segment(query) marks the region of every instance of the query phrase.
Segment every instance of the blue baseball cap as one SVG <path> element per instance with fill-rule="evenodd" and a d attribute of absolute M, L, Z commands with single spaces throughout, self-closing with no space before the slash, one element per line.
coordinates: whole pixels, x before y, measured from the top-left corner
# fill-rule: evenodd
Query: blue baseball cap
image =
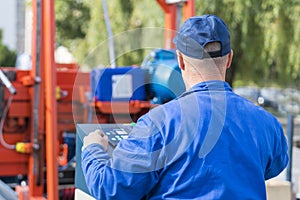
<path fill-rule="evenodd" d="M 226 25 L 223 20 L 218 17 L 214 15 L 204 15 L 202 16 L 198 16 L 192 17 L 185 21 L 174 40 L 177 49 L 186 56 L 198 59 L 210 58 L 216 57 L 220 57 L 226 55 L 231 51 L 230 42 L 230 34 Z M 219 51 L 208 52 L 204 51 L 204 47 L 210 42 L 219 42 L 221 45 L 221 50 Z"/>

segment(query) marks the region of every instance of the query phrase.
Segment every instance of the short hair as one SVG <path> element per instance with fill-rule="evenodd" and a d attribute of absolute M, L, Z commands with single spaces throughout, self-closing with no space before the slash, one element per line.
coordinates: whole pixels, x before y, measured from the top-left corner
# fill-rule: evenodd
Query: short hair
<path fill-rule="evenodd" d="M 221 48 L 221 44 L 218 42 L 211 42 L 213 43 L 208 43 L 204 48 L 204 50 L 208 52 L 219 51 Z M 226 59 L 228 55 L 227 53 L 227 55 L 220 57 L 216 57 L 212 58 L 216 65 L 219 67 L 226 64 L 225 61 L 226 63 Z"/>
<path fill-rule="evenodd" d="M 221 44 L 218 42 L 212 42 L 207 44 L 206 44 L 204 48 L 205 51 L 208 52 L 220 51 L 221 49 Z"/>

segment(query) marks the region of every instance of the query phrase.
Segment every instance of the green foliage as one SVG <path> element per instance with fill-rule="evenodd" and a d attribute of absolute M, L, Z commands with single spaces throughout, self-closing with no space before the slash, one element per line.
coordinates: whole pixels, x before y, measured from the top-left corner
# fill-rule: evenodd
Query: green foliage
<path fill-rule="evenodd" d="M 8 49 L 8 47 L 2 44 L 2 31 L 0 28 L 0 66 L 8 66 L 10 67 L 15 66 L 16 58 L 16 54 L 15 52 Z"/>
<path fill-rule="evenodd" d="M 110 22 L 114 38 L 116 60 L 117 66 L 125 66 L 129 65 L 140 64 L 146 55 L 147 49 L 141 47 L 146 45 L 150 34 L 140 29 L 148 27 L 159 27 L 163 28 L 164 16 L 163 12 L 156 2 L 157 1 L 148 1 L 145 7 L 145 1 L 135 0 L 109 0 L 107 4 Z M 90 68 L 98 66 L 109 66 L 108 40 L 107 31 L 105 24 L 102 5 L 102 0 L 84 0 L 82 3 L 90 9 L 90 20 L 87 24 L 86 34 L 85 39 L 77 43 L 71 44 L 68 46 L 77 59 L 80 65 L 86 65 Z M 152 34 L 154 44 L 160 42 L 162 48 L 163 42 L 163 31 L 158 39 L 157 33 Z M 147 11 L 144 10 L 146 6 Z"/>
<path fill-rule="evenodd" d="M 231 83 L 249 83 L 253 82 L 257 85 L 281 85 L 282 87 L 290 85 L 299 84 L 300 79 L 299 75 L 300 61 L 297 51 L 300 42 L 299 37 L 300 29 L 299 18 L 300 4 L 299 0 L 291 0 L 287 1 L 281 0 L 245 0 L 241 1 L 229 0 L 200 0 L 196 6 L 197 14 L 212 13 L 220 16 L 227 24 L 231 32 L 232 48 L 234 52 L 234 59 L 230 70 L 227 77 Z"/>
<path fill-rule="evenodd" d="M 71 40 L 81 39 L 85 37 L 86 33 L 87 25 L 90 19 L 90 11 L 89 7 L 85 6 L 82 1 L 68 0 L 58 0 L 55 5 L 56 13 L 56 40 L 58 44 L 64 45 L 68 46 Z"/>
<path fill-rule="evenodd" d="M 223 18 L 230 30 L 234 57 L 232 65 L 227 74 L 227 80 L 231 83 L 241 85 L 249 83 L 259 85 L 300 86 L 300 57 L 298 52 L 300 44 L 300 0 L 245 0 L 241 1 L 231 0 L 198 0 L 196 4 L 196 14 L 200 15 L 208 13 L 215 14 Z M 163 37 L 163 32 L 156 29 L 150 30 L 146 27 L 164 27 L 164 14 L 156 1 L 126 0 L 109 0 L 107 3 L 110 20 L 115 41 L 115 50 L 118 66 L 140 64 L 148 51 L 152 47 L 162 47 Z M 62 28 L 57 28 L 59 41 L 69 47 L 80 63 L 92 67 L 99 65 L 108 66 L 109 62 L 107 33 L 104 20 L 101 0 L 57 0 L 57 17 L 61 24 L 57 24 Z M 80 10 L 82 18 L 76 18 L 74 10 Z"/>

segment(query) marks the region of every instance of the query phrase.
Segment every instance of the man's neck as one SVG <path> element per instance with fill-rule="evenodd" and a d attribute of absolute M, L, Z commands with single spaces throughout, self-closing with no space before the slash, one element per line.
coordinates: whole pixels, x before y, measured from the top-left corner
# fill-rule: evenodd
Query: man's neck
<path fill-rule="evenodd" d="M 214 80 L 225 81 L 225 78 L 223 78 L 219 76 L 220 77 L 213 76 L 215 77 L 202 77 L 198 76 L 196 77 L 191 77 L 185 80 L 186 89 L 188 90 L 195 85 L 202 82 L 212 81 Z"/>

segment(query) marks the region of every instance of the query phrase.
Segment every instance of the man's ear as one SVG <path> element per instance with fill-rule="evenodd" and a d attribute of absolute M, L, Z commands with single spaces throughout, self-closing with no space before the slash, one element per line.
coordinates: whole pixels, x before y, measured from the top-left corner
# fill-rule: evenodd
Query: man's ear
<path fill-rule="evenodd" d="M 233 54 L 233 50 L 231 50 L 228 56 L 228 59 L 226 65 L 226 69 L 230 68 L 232 62 Z"/>
<path fill-rule="evenodd" d="M 185 66 L 183 58 L 180 52 L 177 52 L 177 57 L 179 66 L 181 70 L 185 70 Z"/>

